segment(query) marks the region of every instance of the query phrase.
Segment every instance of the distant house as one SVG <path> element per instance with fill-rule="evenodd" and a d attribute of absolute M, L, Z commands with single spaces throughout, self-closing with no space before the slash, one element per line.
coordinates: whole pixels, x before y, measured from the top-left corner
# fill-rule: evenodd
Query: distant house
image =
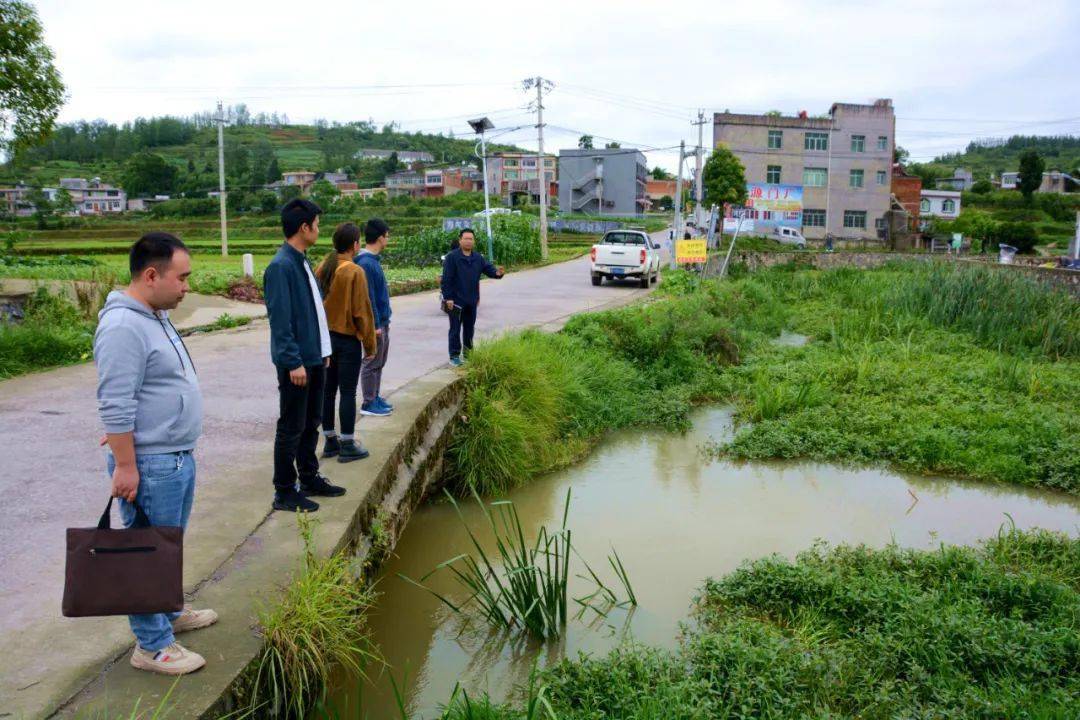
<path fill-rule="evenodd" d="M 316 178 L 316 173 L 311 171 L 295 171 L 291 172 L 282 173 L 282 186 L 296 186 L 300 188 L 302 194 L 306 194 L 314 183 Z"/>
<path fill-rule="evenodd" d="M 952 178 L 940 178 L 935 181 L 935 186 L 940 189 L 945 189 L 961 191 L 970 191 L 974 183 L 972 172 L 965 168 L 955 168 Z"/>
<path fill-rule="evenodd" d="M 438 197 L 452 195 L 460 192 L 482 190 L 483 174 L 470 166 L 450 166 L 437 168 L 426 168 L 424 172 L 424 195 L 428 197 Z"/>
<path fill-rule="evenodd" d="M 321 174 L 320 178 L 329 182 L 340 189 L 340 184 L 348 182 L 348 178 L 347 173 L 338 171 L 339 172 L 326 172 Z"/>
<path fill-rule="evenodd" d="M 961 192 L 949 190 L 923 189 L 920 194 L 919 223 L 920 230 L 925 230 L 930 224 L 932 218 L 940 218 L 946 220 L 953 220 L 959 216 L 961 208 Z"/>
<path fill-rule="evenodd" d="M 127 211 L 132 212 L 148 211 L 153 206 L 169 200 L 170 195 L 156 195 L 152 197 L 129 198 L 127 202 Z"/>
<path fill-rule="evenodd" d="M 100 178 L 96 177 L 89 180 L 82 178 L 60 178 L 60 189 L 66 190 L 71 197 L 76 210 L 81 215 L 93 215 L 121 213 L 127 210 L 127 195 L 125 191 L 118 187 L 102 182 Z"/>
<path fill-rule="evenodd" d="M 1066 181 L 1070 176 L 1058 170 L 1051 170 L 1043 173 L 1040 185 L 1035 192 L 1048 193 L 1066 193 Z M 1020 174 L 1019 172 L 1002 172 L 1000 180 L 1000 188 L 1004 190 L 1013 189 L 1018 189 Z"/>
<path fill-rule="evenodd" d="M 647 177 L 646 186 L 646 194 L 651 203 L 654 208 L 658 202 L 666 196 L 674 200 L 676 192 L 676 182 L 674 179 L 670 180 L 660 180 L 654 179 L 651 175 Z"/>
<path fill-rule="evenodd" d="M 33 207 L 26 199 L 27 195 L 31 189 L 28 185 L 19 183 L 13 186 L 0 186 L 0 213 L 11 216 L 30 216 L 33 212 Z"/>
<path fill-rule="evenodd" d="M 416 198 L 424 194 L 424 187 L 425 179 L 424 174 L 417 171 L 408 170 L 394 173 L 387 175 L 385 179 L 387 195 L 392 198 L 402 195 L 408 195 Z"/>
<path fill-rule="evenodd" d="M 416 163 L 433 163 L 435 160 L 431 153 L 424 151 L 400 150 L 378 149 L 361 149 L 353 156 L 357 159 L 373 159 L 384 160 L 396 153 L 398 161 L 408 166 L 411 166 Z"/>
<path fill-rule="evenodd" d="M 540 185 L 538 179 L 538 159 L 536 153 L 500 152 L 490 156 L 487 163 L 488 177 L 488 191 L 491 195 L 501 197 L 507 204 L 511 204 L 515 196 L 527 197 L 530 202 L 538 204 L 540 200 Z M 558 195 L 557 170 L 557 158 L 553 155 L 544 155 L 544 177 L 547 185 L 546 192 L 549 202 Z"/>

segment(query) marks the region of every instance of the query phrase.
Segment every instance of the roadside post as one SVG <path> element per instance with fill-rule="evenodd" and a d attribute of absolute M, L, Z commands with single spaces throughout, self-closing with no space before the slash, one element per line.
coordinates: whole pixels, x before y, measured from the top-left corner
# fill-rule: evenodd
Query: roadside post
<path fill-rule="evenodd" d="M 745 215 L 750 209 L 743 207 L 731 207 L 731 213 L 732 217 L 735 221 L 735 230 L 718 277 L 723 277 L 726 273 L 732 252 L 735 246 L 738 235 Z"/>
<path fill-rule="evenodd" d="M 245 253 L 242 257 L 242 264 L 244 277 L 253 278 L 254 274 L 254 266 L 253 255 L 250 253 Z"/>
<path fill-rule="evenodd" d="M 488 259 L 494 263 L 490 207 L 489 203 L 487 166 L 486 161 L 486 143 L 485 132 L 495 127 L 488 117 L 483 117 L 478 119 L 468 121 L 474 132 L 480 136 L 479 149 L 479 155 L 482 161 L 483 187 L 485 210 L 484 214 L 486 222 Z"/>

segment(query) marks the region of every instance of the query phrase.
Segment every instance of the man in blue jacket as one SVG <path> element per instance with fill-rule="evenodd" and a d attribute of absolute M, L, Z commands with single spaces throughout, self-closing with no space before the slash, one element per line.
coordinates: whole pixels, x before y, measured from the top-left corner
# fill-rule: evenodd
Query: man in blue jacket
<path fill-rule="evenodd" d="M 307 496 L 341 496 L 346 489 L 331 484 L 320 474 L 316 451 L 321 420 L 326 361 L 331 354 L 330 337 L 321 295 L 306 254 L 319 238 L 318 217 L 322 210 L 310 200 L 294 199 L 285 205 L 281 212 L 283 232 L 286 239 L 264 272 L 264 291 L 271 332 L 271 357 L 277 371 L 279 394 L 279 417 L 276 429 L 274 453 L 274 510 L 315 512 L 320 506 Z M 300 490 L 295 486 L 299 478 Z"/>
<path fill-rule="evenodd" d="M 381 397 L 381 376 L 387 360 L 390 338 L 390 322 L 391 314 L 390 297 L 386 280 L 381 264 L 380 255 L 387 245 L 390 229 L 382 219 L 371 218 L 364 227 L 365 246 L 354 260 L 365 272 L 376 330 L 376 352 L 373 358 L 363 360 L 361 374 L 362 401 L 361 414 L 371 416 L 387 416 L 394 408 Z"/>
<path fill-rule="evenodd" d="M 471 351 L 479 298 L 479 284 L 481 273 L 495 279 L 502 279 L 505 269 L 495 266 L 474 250 L 475 236 L 473 230 L 466 228 L 460 231 L 457 248 L 450 251 L 444 258 L 441 284 L 444 306 L 450 320 L 449 339 L 450 365 L 458 366 L 462 364 L 462 350 Z"/>

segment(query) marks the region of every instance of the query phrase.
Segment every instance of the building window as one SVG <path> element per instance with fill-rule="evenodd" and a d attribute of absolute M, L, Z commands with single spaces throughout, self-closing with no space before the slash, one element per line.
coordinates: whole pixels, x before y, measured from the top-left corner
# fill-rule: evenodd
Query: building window
<path fill-rule="evenodd" d="M 824 228 L 826 225 L 826 217 L 825 210 L 821 209 L 805 209 L 803 212 L 803 227 L 820 227 Z"/>
<path fill-rule="evenodd" d="M 955 212 L 955 200 L 948 199 L 943 201 L 942 206 L 942 212 L 951 214 Z"/>
<path fill-rule="evenodd" d="M 803 185 L 807 187 L 825 187 L 828 179 L 827 168 L 804 168 L 803 177 Z"/>
<path fill-rule="evenodd" d="M 828 133 L 806 132 L 804 140 L 804 149 L 810 151 L 824 151 L 828 150 Z"/>
<path fill-rule="evenodd" d="M 518 172 L 515 170 L 508 170 L 504 172 L 505 179 L 510 180 L 514 180 L 518 179 Z"/>
<path fill-rule="evenodd" d="M 514 167 L 514 168 L 518 167 L 518 160 L 514 159 L 506 159 L 505 162 L 505 166 L 509 168 L 510 167 Z"/>
<path fill-rule="evenodd" d="M 877 150 L 882 151 L 886 151 L 888 148 L 888 136 L 878 136 L 877 143 Z"/>
<path fill-rule="evenodd" d="M 866 229 L 866 225 L 867 211 L 861 211 L 845 210 L 843 216 L 843 227 L 847 228 Z"/>
<path fill-rule="evenodd" d="M 851 169 L 849 176 L 849 187 L 854 188 L 860 188 L 864 187 L 864 171 L 861 169 Z"/>
<path fill-rule="evenodd" d="M 883 218 L 875 218 L 875 228 L 878 230 L 882 230 L 886 229 L 886 219 L 882 217 Z"/>
<path fill-rule="evenodd" d="M 768 149 L 782 149 L 782 131 L 778 130 L 768 130 Z"/>
<path fill-rule="evenodd" d="M 781 181 L 781 166 L 770 165 L 767 166 L 766 179 L 766 183 L 771 184 L 779 184 Z"/>
<path fill-rule="evenodd" d="M 534 168 L 538 165 L 535 158 L 527 158 L 522 160 L 522 167 L 529 168 Z"/>
<path fill-rule="evenodd" d="M 882 186 L 886 185 L 887 179 L 887 175 L 886 171 L 876 171 L 876 179 L 877 185 Z"/>
<path fill-rule="evenodd" d="M 924 213 L 929 213 L 931 208 L 931 202 L 927 199 L 922 199 L 920 203 L 920 211 Z"/>
<path fill-rule="evenodd" d="M 865 152 L 865 135 L 851 135 L 851 152 Z"/>

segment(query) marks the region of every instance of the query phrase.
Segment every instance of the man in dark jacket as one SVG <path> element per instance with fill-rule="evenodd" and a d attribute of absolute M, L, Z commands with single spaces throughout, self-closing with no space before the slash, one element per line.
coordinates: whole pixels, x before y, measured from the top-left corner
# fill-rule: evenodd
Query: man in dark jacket
<path fill-rule="evenodd" d="M 505 269 L 495 266 L 474 250 L 475 233 L 466 227 L 459 232 L 459 246 L 444 257 L 441 285 L 444 307 L 448 314 L 450 322 L 449 337 L 450 365 L 458 366 L 462 364 L 462 347 L 466 351 L 471 351 L 479 297 L 479 284 L 481 273 L 495 279 L 502 279 Z"/>
<path fill-rule="evenodd" d="M 271 331 L 271 358 L 277 370 L 279 393 L 279 417 L 276 429 L 274 453 L 274 510 L 314 512 L 320 506 L 306 496 L 341 496 L 346 489 L 332 485 L 320 474 L 316 452 L 321 416 L 326 360 L 331 354 L 330 337 L 321 295 L 305 252 L 317 241 L 319 233 L 318 220 L 321 209 L 311 201 L 295 198 L 284 206 L 281 213 L 283 231 L 286 239 L 264 272 L 264 290 Z M 301 490 L 296 487 L 298 478 Z"/>

